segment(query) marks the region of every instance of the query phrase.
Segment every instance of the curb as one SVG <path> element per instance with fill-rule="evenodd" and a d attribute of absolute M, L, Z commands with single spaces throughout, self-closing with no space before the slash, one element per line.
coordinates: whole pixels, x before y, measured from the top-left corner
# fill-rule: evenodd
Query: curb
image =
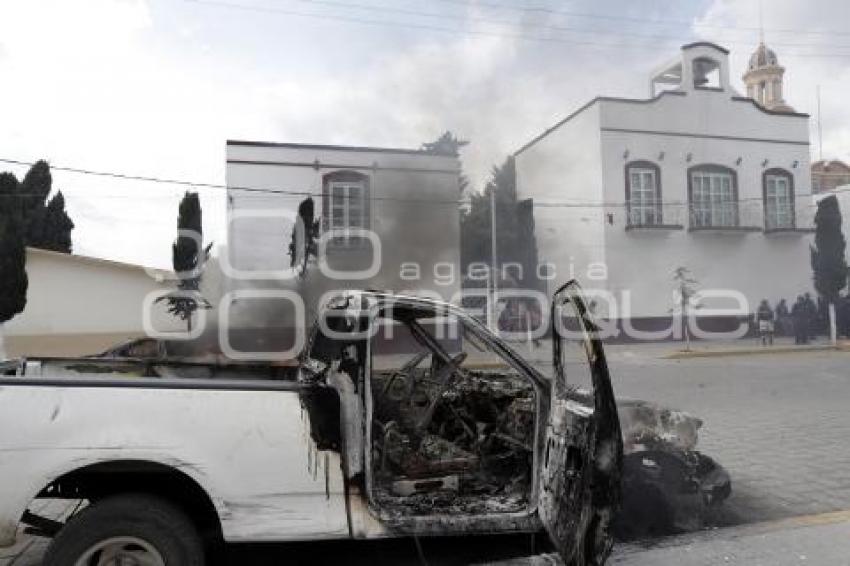
<path fill-rule="evenodd" d="M 798 529 L 817 526 L 850 523 L 850 510 L 842 510 L 811 515 L 805 515 L 718 528 L 714 528 L 677 535 L 642 543 L 638 542 L 622 543 L 615 546 L 614 563 L 617 563 L 616 559 L 650 550 L 684 546 L 699 543 L 710 543 L 719 539 L 736 539 L 793 529 Z"/>
<path fill-rule="evenodd" d="M 737 356 L 767 355 L 776 354 L 799 353 L 827 351 L 843 351 L 850 352 L 850 345 L 844 344 L 840 344 L 836 346 L 829 345 L 813 346 L 781 346 L 754 348 L 722 350 L 706 350 L 678 351 L 661 356 L 662 359 L 682 359 Z"/>

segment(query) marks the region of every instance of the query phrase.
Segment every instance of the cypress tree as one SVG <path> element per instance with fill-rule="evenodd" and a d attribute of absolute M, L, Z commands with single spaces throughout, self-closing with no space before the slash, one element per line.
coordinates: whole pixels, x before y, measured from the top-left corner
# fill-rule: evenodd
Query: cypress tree
<path fill-rule="evenodd" d="M 25 245 L 69 254 L 72 250 L 71 233 L 75 225 L 65 210 L 65 200 L 60 190 L 46 203 L 48 197 L 52 191 L 52 177 L 48 163 L 44 160 L 40 160 L 31 167 L 15 190 L 18 195 L 14 214 L 20 222 Z"/>
<path fill-rule="evenodd" d="M 4 346 L 2 325 L 24 310 L 27 298 L 28 280 L 26 270 L 26 251 L 21 226 L 19 189 L 17 179 L 11 173 L 0 173 L 0 359 L 6 358 Z"/>
<path fill-rule="evenodd" d="M 306 275 L 309 259 L 317 256 L 317 242 L 320 231 L 320 221 L 315 218 L 315 206 L 314 201 L 311 197 L 307 197 L 299 204 L 297 221 L 293 227 L 289 246 L 290 266 L 297 269 L 298 273 L 302 276 Z"/>
<path fill-rule="evenodd" d="M 43 218 L 43 234 L 40 247 L 50 250 L 65 253 L 71 253 L 72 249 L 71 233 L 75 225 L 65 210 L 65 198 L 60 190 L 53 196 L 44 209 Z"/>
<path fill-rule="evenodd" d="M 19 183 L 16 177 L 12 173 L 4 172 L 0 174 L 0 219 L 6 218 L 10 218 L 20 225 L 23 222 L 21 210 L 21 191 Z"/>
<path fill-rule="evenodd" d="M 168 302 L 168 309 L 171 314 L 187 322 L 188 330 L 192 331 L 192 315 L 200 308 L 210 308 L 210 304 L 200 295 L 199 290 L 204 265 L 209 257 L 211 243 L 201 250 L 200 245 L 203 241 L 202 211 L 197 193 L 186 192 L 179 205 L 177 225 L 178 235 L 172 246 L 172 262 L 174 271 L 179 278 L 176 292 L 159 298 Z"/>
<path fill-rule="evenodd" d="M 820 200 L 815 217 L 815 244 L 811 249 L 811 260 L 815 290 L 830 304 L 830 316 L 831 338 L 835 341 L 834 326 L 834 306 L 838 299 L 841 291 L 847 286 L 848 269 L 845 255 L 846 247 L 846 241 L 841 229 L 842 218 L 838 201 L 835 195 Z"/>
<path fill-rule="evenodd" d="M 8 218 L 1 218 L 0 223 L 0 326 L 23 311 L 26 305 L 26 297 L 28 286 L 28 279 L 26 271 L 26 251 L 19 226 L 15 221 Z"/>
<path fill-rule="evenodd" d="M 847 264 L 845 256 L 846 242 L 841 229 L 842 218 L 837 199 L 834 195 L 823 199 L 819 203 L 815 218 L 816 231 L 815 236 L 815 244 L 811 250 L 811 260 L 814 277 L 814 286 L 818 293 L 830 302 L 834 302 L 839 296 L 840 291 L 847 286 Z"/>
<path fill-rule="evenodd" d="M 52 189 L 52 177 L 47 161 L 39 160 L 29 169 L 20 185 L 20 192 L 22 193 L 21 210 L 27 234 L 28 236 L 30 225 L 37 224 L 43 217 L 37 219 L 33 218 L 40 211 L 44 209 L 45 202 Z"/>

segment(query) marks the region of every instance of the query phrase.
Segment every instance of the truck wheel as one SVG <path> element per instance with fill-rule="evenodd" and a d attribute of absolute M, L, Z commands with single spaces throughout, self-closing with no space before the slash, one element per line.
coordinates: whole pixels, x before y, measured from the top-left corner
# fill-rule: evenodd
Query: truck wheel
<path fill-rule="evenodd" d="M 142 566 L 204 566 L 204 555 L 201 540 L 193 524 L 181 510 L 161 498 L 145 495 L 119 495 L 107 498 L 85 509 L 60 530 L 48 549 L 43 562 L 43 566 L 112 566 L 118 564 L 130 564 Z"/>

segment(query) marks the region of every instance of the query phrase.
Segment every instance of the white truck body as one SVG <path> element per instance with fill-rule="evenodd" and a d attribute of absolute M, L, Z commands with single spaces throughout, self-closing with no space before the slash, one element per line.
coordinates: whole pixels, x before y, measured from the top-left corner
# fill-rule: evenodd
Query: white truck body
<path fill-rule="evenodd" d="M 188 475 L 209 494 L 221 521 L 222 534 L 227 541 L 267 541 L 342 538 L 349 536 L 339 455 L 329 451 L 318 452 L 310 438 L 309 425 L 293 386 L 271 382 L 244 383 L 168 382 L 151 378 L 134 378 L 132 384 L 106 383 L 96 376 L 80 376 L 67 386 L 46 379 L 44 384 L 20 385 L 0 393 L 0 412 L 5 429 L 0 456 L 0 545 L 11 544 L 21 514 L 51 478 L 57 478 L 84 466 L 109 461 L 142 461 L 162 464 Z M 5 427 L 18 422 L 14 430 Z"/>
<path fill-rule="evenodd" d="M 426 535 L 548 531 L 556 548 L 568 561 L 599 564 L 610 551 L 609 525 L 619 501 L 619 473 L 622 463 L 622 439 L 604 354 L 577 287 L 566 286 L 555 296 L 574 306 L 583 338 L 578 345 L 585 372 L 592 374 L 592 394 L 580 393 L 566 384 L 559 330 L 554 330 L 555 376 L 547 380 L 465 312 L 443 303 L 377 293 L 351 292 L 325 309 L 326 321 L 344 322 L 342 337 L 319 326 L 299 363 L 286 378 L 263 379 L 263 368 L 225 368 L 111 359 L 28 360 L 0 363 L 0 546 L 12 545 L 21 521 L 59 539 L 70 526 L 51 525 L 26 511 L 36 497 L 89 499 L 90 509 L 118 494 L 145 492 L 173 501 L 198 528 L 228 542 L 258 542 Z M 419 352 L 398 371 L 382 367 L 359 326 L 379 327 L 379 319 L 410 331 Z M 494 372 L 464 366 L 467 353 L 453 354 L 422 325 L 439 312 L 455 320 L 467 346 L 495 352 L 501 369 Z M 456 498 L 432 510 L 428 496 L 453 492 Z M 481 403 L 492 403 L 491 417 L 465 414 Z M 410 397 L 397 403 L 396 392 L 409 389 Z M 445 451 L 432 458 L 425 445 Z M 416 366 L 430 358 L 430 369 Z"/>

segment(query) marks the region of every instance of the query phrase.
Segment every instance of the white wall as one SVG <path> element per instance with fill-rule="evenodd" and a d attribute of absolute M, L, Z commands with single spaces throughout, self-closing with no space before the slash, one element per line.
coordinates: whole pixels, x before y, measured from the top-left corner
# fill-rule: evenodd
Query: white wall
<path fill-rule="evenodd" d="M 548 292 L 552 291 L 558 285 L 576 276 L 584 286 L 596 285 L 587 279 L 587 266 L 595 262 L 606 263 L 602 218 L 605 212 L 600 206 L 603 201 L 602 172 L 598 105 L 594 104 L 576 115 L 548 135 L 516 155 L 517 196 L 519 200 L 531 198 L 534 202 L 535 233 L 541 265 L 550 262 L 556 266 L 556 277 L 548 285 Z M 587 207 L 547 207 L 545 203 L 556 203 L 564 201 L 586 203 Z"/>
<path fill-rule="evenodd" d="M 228 282 L 229 288 L 266 288 L 295 290 L 305 298 L 309 313 L 322 293 L 329 290 L 373 288 L 396 291 L 428 291 L 438 293 L 443 299 L 451 299 L 460 289 L 459 198 L 458 178 L 460 166 L 457 158 L 431 155 L 413 151 L 286 145 L 239 145 L 230 142 L 227 147 L 227 183 L 229 187 L 229 216 L 228 257 L 235 266 L 243 270 L 289 270 L 288 247 L 298 206 L 304 196 L 258 194 L 233 187 L 243 187 L 306 192 L 314 197 L 317 219 L 322 215 L 322 176 L 335 171 L 351 170 L 368 175 L 370 180 L 371 228 L 381 239 L 380 269 L 377 275 L 365 280 L 345 279 L 334 281 L 320 275 L 317 266 L 313 265 L 304 279 Z M 370 246 L 360 250 L 330 251 L 328 260 L 334 269 L 344 270 L 367 266 L 374 260 Z M 247 309 L 236 320 L 237 325 L 287 324 L 291 310 Z M 458 275 L 446 285 L 434 281 L 435 264 L 449 264 Z M 415 263 L 421 267 L 421 279 L 405 280 L 400 276 L 403 263 Z M 250 210 L 273 211 L 268 219 L 233 220 Z"/>
<path fill-rule="evenodd" d="M 28 353 L 96 353 L 85 349 L 105 347 L 125 339 L 144 335 L 143 316 L 144 299 L 149 293 L 171 287 L 170 283 L 158 281 L 142 267 L 90 258 L 27 248 L 27 267 L 29 283 L 27 304 L 23 312 L 4 325 L 4 333 L 8 340 L 7 348 L 15 354 L 16 344 L 26 344 L 24 350 Z M 153 306 L 152 319 L 156 328 L 165 331 L 182 330 L 185 326 L 169 315 L 163 303 Z M 166 272 L 151 270 L 152 274 L 163 277 Z M 45 348 L 38 352 L 39 341 Z M 80 346 L 74 346 L 75 340 Z"/>
<path fill-rule="evenodd" d="M 520 198 L 534 198 L 537 205 L 549 200 L 607 204 L 601 208 L 535 208 L 535 228 L 542 261 L 555 261 L 561 273 L 575 272 L 586 286 L 612 291 L 621 306 L 622 291 L 630 290 L 633 296 L 631 317 L 667 317 L 672 295 L 672 270 L 679 266 L 689 267 L 702 288 L 733 288 L 745 294 L 752 310 L 760 298 L 793 300 L 797 294 L 811 290 L 809 259 L 810 233 L 764 234 L 762 175 L 766 168 L 782 167 L 794 176 L 797 226 L 812 226 L 808 125 L 806 115 L 779 115 L 761 110 L 749 100 L 739 100 L 733 90 L 690 89 L 678 92 L 667 92 L 651 100 L 598 99 L 517 154 L 517 181 Z M 682 230 L 626 231 L 625 163 L 644 159 L 660 166 L 663 202 L 687 203 L 688 167 L 706 163 L 728 166 L 737 172 L 742 224 L 760 227 L 758 232 L 729 234 L 688 232 L 689 216 L 685 205 L 676 210 L 665 204 L 665 223 L 681 223 Z M 602 282 L 586 277 L 589 262 L 605 262 L 609 278 Z"/>
<path fill-rule="evenodd" d="M 667 95 L 650 104 L 601 101 L 603 173 L 606 202 L 625 202 L 625 165 L 632 160 L 648 160 L 660 166 L 663 202 L 687 203 L 688 167 L 708 163 L 730 167 L 737 175 L 742 224 L 763 228 L 762 176 L 765 169 L 779 167 L 794 175 L 798 226 L 811 225 L 812 215 L 807 118 L 795 116 L 779 116 L 761 111 L 750 102 L 732 100 L 725 92 L 695 91 L 683 96 Z M 610 270 L 609 289 L 617 296 L 629 288 L 634 296 L 632 317 L 661 316 L 671 307 L 672 271 L 679 266 L 688 267 L 703 288 L 733 288 L 745 294 L 752 310 L 762 297 L 774 304 L 782 297 L 792 301 L 799 294 L 812 289 L 809 256 L 810 233 L 768 234 L 761 232 L 720 233 L 688 231 L 688 211 L 686 206 L 665 206 L 665 223 L 682 223 L 683 231 L 626 231 L 626 208 L 613 206 L 614 224 L 605 224 L 605 240 Z M 649 134 L 636 131 L 667 132 Z"/>

